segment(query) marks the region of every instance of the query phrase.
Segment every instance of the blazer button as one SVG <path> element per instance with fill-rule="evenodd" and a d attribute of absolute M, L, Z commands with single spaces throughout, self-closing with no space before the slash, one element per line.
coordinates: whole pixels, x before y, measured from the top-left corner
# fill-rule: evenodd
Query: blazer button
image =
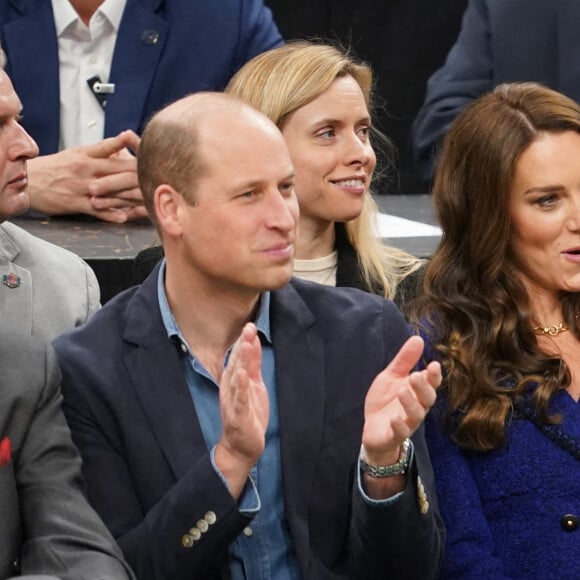
<path fill-rule="evenodd" d="M 208 511 L 204 516 L 205 521 L 209 524 L 211 525 L 215 524 L 215 523 L 217 519 L 216 514 L 212 511 Z"/>
<path fill-rule="evenodd" d="M 575 531 L 578 527 L 579 523 L 579 517 L 573 514 L 567 514 L 562 517 L 560 521 L 562 529 L 567 532 Z"/>
<path fill-rule="evenodd" d="M 184 534 L 182 538 L 182 544 L 184 548 L 191 548 L 193 545 L 194 541 L 191 535 L 187 534 Z"/>

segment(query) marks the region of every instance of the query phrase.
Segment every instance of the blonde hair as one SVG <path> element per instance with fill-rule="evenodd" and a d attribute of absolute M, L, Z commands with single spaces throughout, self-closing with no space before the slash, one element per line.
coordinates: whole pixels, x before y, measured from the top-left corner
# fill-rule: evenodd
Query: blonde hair
<path fill-rule="evenodd" d="M 243 66 L 231 80 L 226 88 L 226 92 L 239 97 L 269 117 L 278 127 L 282 128 L 287 115 L 305 105 L 323 93 L 338 77 L 351 76 L 360 85 L 368 110 L 372 111 L 372 69 L 365 63 L 355 61 L 348 53 L 334 46 L 306 41 L 295 41 L 257 56 Z M 420 267 L 422 261 L 403 251 L 383 244 L 375 234 L 375 220 L 378 213 L 377 205 L 371 196 L 367 194 L 360 216 L 345 223 L 348 239 L 357 253 L 362 276 L 369 289 L 375 287 L 378 282 L 383 288 L 385 298 L 394 298 L 397 284 L 407 275 Z"/>

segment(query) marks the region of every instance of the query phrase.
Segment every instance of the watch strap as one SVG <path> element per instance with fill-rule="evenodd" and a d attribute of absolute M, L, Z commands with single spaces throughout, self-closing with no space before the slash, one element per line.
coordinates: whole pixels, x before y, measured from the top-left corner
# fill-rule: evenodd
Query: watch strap
<path fill-rule="evenodd" d="M 410 460 L 411 444 L 410 439 L 406 438 L 402 445 L 399 459 L 394 464 L 388 465 L 376 465 L 368 463 L 365 459 L 364 446 L 361 446 L 361 451 L 359 457 L 359 464 L 362 471 L 373 478 L 382 478 L 389 477 L 406 473 Z"/>

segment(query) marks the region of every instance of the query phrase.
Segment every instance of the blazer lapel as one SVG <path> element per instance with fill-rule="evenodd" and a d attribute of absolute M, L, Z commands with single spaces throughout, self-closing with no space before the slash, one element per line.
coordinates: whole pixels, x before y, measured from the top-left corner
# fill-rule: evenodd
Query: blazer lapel
<path fill-rule="evenodd" d="M 33 301 L 32 277 L 30 271 L 14 263 L 14 261 L 20 252 L 20 248 L 13 238 L 0 225 L 0 312 L 2 312 L 2 324 L 7 328 L 16 329 L 28 335 L 32 335 Z M 17 285 L 10 287 L 11 278 L 15 280 Z M 8 276 L 9 278 L 4 283 L 4 276 Z"/>
<path fill-rule="evenodd" d="M 307 559 L 310 546 L 307 516 L 307 511 L 317 454 L 322 440 L 325 393 L 325 350 L 322 341 L 313 329 L 316 319 L 292 285 L 288 285 L 281 290 L 273 293 L 271 315 L 276 365 L 276 376 L 280 422 L 282 469 L 286 517 L 289 523 L 297 552 L 302 558 Z"/>
<path fill-rule="evenodd" d="M 135 346 L 125 359 L 127 370 L 132 378 L 133 386 L 154 434 L 168 461 L 177 480 L 189 472 L 195 459 L 206 453 L 207 449 L 190 393 L 183 375 L 178 347 L 168 338 L 162 322 L 157 296 L 157 267 L 135 294 L 128 308 L 127 323 L 124 339 Z"/>
<path fill-rule="evenodd" d="M 25 122 L 27 129 L 34 135 L 42 154 L 58 151 L 59 127 L 60 119 L 58 45 L 51 2 L 34 0 L 10 0 L 17 10 L 24 15 L 20 18 L 16 18 L 2 28 L 4 48 L 8 56 L 7 71 L 22 102 L 26 103 Z"/>
<path fill-rule="evenodd" d="M 105 127 L 105 136 L 112 136 L 126 129 L 140 130 L 144 121 L 143 117 L 145 105 L 156 68 L 168 34 L 169 24 L 153 11 L 161 4 L 161 0 L 128 0 L 118 33 L 110 75 L 110 81 L 116 84 L 115 93 L 108 98 Z"/>

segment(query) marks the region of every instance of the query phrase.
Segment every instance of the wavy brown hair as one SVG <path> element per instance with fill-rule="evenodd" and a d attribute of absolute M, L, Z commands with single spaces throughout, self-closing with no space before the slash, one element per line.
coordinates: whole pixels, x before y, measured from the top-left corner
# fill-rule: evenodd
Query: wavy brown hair
<path fill-rule="evenodd" d="M 361 88 L 368 110 L 372 112 L 372 96 L 373 74 L 368 64 L 358 61 L 346 51 L 332 45 L 309 41 L 295 41 L 278 48 L 267 51 L 255 57 L 243 66 L 233 77 L 226 88 L 226 92 L 242 99 L 269 117 L 281 129 L 289 114 L 307 104 L 324 92 L 338 78 L 351 75 Z M 348 238 L 357 253 L 361 272 L 368 288 L 373 288 L 377 282 L 383 287 L 385 297 L 393 299 L 398 282 L 422 265 L 422 261 L 403 251 L 381 243 L 375 234 L 375 221 L 378 209 L 371 195 L 366 195 L 361 213 L 358 217 L 345 223 Z M 392 147 L 385 136 L 374 129 L 370 135 L 374 148 L 379 140 L 385 146 Z"/>
<path fill-rule="evenodd" d="M 454 122 L 443 142 L 433 186 L 433 201 L 443 235 L 426 271 L 424 292 L 415 305 L 414 319 L 430 338 L 445 371 L 444 391 L 448 402 L 448 415 L 456 442 L 465 448 L 484 451 L 500 447 L 505 439 L 505 425 L 510 420 L 513 404 L 530 391 L 539 420 L 550 423 L 558 419 L 547 415 L 548 402 L 555 392 L 568 386 L 571 378 L 565 362 L 557 357 L 549 356 L 539 348 L 534 334 L 528 294 L 517 273 L 517 260 L 510 248 L 512 230 L 509 207 L 510 195 L 516 164 L 522 153 L 543 133 L 580 132 L 580 106 L 566 96 L 535 83 L 502 84 L 466 108 Z M 579 311 L 580 294 L 561 293 L 564 317 L 575 336 L 580 336 L 576 315 Z"/>

